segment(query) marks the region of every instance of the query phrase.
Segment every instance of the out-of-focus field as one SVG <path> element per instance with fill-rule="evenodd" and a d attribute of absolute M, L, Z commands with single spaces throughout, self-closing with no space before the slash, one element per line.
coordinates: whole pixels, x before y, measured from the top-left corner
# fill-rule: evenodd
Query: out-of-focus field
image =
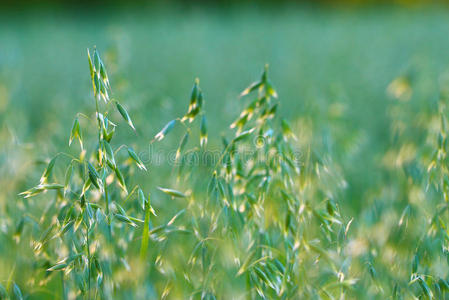
<path fill-rule="evenodd" d="M 319 9 L 295 7 L 277 8 L 275 13 L 270 9 L 257 9 L 247 6 L 223 10 L 210 8 L 168 9 L 95 9 L 90 12 L 51 9 L 20 12 L 0 11 L 0 283 L 7 280 L 13 268 L 25 273 L 31 263 L 27 258 L 29 244 L 16 242 L 11 236 L 24 211 L 23 199 L 17 194 L 34 185 L 45 167 L 44 161 L 59 151 L 68 151 L 70 129 L 76 112 L 91 113 L 94 106 L 85 49 L 96 45 L 107 65 L 114 97 L 127 107 L 137 128 L 136 134 L 126 128 L 119 131 L 119 137 L 141 151 L 147 149 L 148 143 L 167 121 L 185 112 L 193 80 L 198 76 L 205 96 L 210 145 L 220 145 L 222 134 L 243 108 L 237 94 L 259 75 L 265 63 L 270 63 L 270 77 L 279 94 L 281 115 L 289 120 L 301 144 L 309 144 L 342 176 L 342 188 L 336 197 L 344 219 L 354 218 L 349 238 L 353 257 L 365 256 L 378 263 L 376 271 L 387 280 L 396 275 L 408 278 L 410 269 L 390 267 L 393 262 L 406 266 L 411 262 L 421 235 L 425 233 L 434 206 L 442 200 L 433 192 L 426 193 L 423 173 L 433 151 L 428 133 L 433 130 L 441 91 L 449 81 L 449 10 L 442 8 L 409 8 Z M 163 165 L 140 176 L 139 182 L 148 187 L 154 187 L 170 180 L 171 165 Z M 407 230 L 412 232 L 404 238 L 395 229 L 407 204 L 411 206 L 411 216 L 416 217 Z M 354 295 L 383 295 L 362 279 L 355 287 Z M 15 279 L 27 291 L 27 274 L 16 272 Z M 165 198 L 156 194 L 152 203 L 163 211 Z M 169 137 L 164 147 L 176 149 L 179 139 Z M 39 216 L 45 205 L 26 205 L 37 209 L 26 214 Z M 404 86 L 388 86 L 397 77 L 404 78 Z M 356 272 L 361 278 L 367 274 L 362 260 Z M 446 264 L 437 271 L 442 276 L 448 276 Z"/>
<path fill-rule="evenodd" d="M 226 11 L 198 9 L 172 11 L 96 10 L 86 14 L 79 11 L 42 11 L 21 13 L 4 11 L 1 19 L 0 70 L 1 86 L 2 166 L 6 180 L 18 177 L 26 181 L 36 174 L 17 174 L 31 171 L 30 164 L 33 158 L 45 158 L 66 143 L 75 112 L 91 110 L 92 102 L 86 58 L 86 48 L 95 44 L 103 52 L 108 65 L 115 96 L 128 106 L 140 129 L 137 141 L 145 143 L 169 117 L 183 112 L 193 78 L 199 77 L 207 97 L 207 112 L 214 120 L 210 125 L 212 138 L 219 137 L 223 122 L 230 123 L 240 108 L 236 97 L 245 84 L 257 76 L 265 63 L 271 64 L 271 77 L 280 94 L 282 114 L 293 122 L 308 120 L 313 128 L 310 134 L 318 142 L 325 142 L 331 153 L 344 156 L 344 168 L 350 182 L 349 191 L 355 195 L 347 200 L 358 209 L 363 202 L 355 199 L 361 197 L 368 187 L 381 180 L 379 160 L 391 143 L 391 117 L 388 113 L 394 102 L 386 93 L 387 86 L 396 76 L 412 73 L 414 97 L 407 107 L 413 106 L 409 116 L 411 121 L 423 110 L 432 109 L 438 97 L 440 76 L 448 69 L 448 32 L 447 11 L 439 9 L 385 9 L 353 11 L 349 10 L 326 11 L 302 9 L 285 9 L 272 14 L 268 11 L 247 8 Z M 14 187 L 8 182 L 8 191 Z"/>

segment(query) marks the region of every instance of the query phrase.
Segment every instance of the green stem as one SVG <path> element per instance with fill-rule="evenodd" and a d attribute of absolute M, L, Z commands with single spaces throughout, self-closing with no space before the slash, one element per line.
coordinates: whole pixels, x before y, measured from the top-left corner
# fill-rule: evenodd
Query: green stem
<path fill-rule="evenodd" d="M 61 281 L 62 289 L 62 296 L 63 300 L 66 300 L 67 298 L 65 286 L 64 276 L 64 272 L 60 272 Z"/>
<path fill-rule="evenodd" d="M 109 236 L 109 240 L 111 240 L 112 236 L 112 232 L 110 216 L 109 207 L 109 198 L 108 193 L 107 184 L 105 181 L 104 185 L 104 189 L 105 207 L 107 220 Z"/>
<path fill-rule="evenodd" d="M 89 228 L 90 227 L 86 226 L 86 241 L 87 251 L 88 269 L 88 299 L 90 299 L 91 281 L 91 258 L 90 251 L 89 232 Z"/>
<path fill-rule="evenodd" d="M 99 115 L 100 113 L 99 109 L 99 105 L 97 97 L 95 97 L 96 109 L 96 115 L 98 130 L 98 143 L 100 148 L 101 142 L 101 123 Z"/>
<path fill-rule="evenodd" d="M 221 163 L 225 156 L 228 152 L 229 148 L 233 145 L 234 141 L 234 140 L 235 139 L 231 140 L 225 148 L 222 154 L 219 159 L 215 165 L 213 170 L 216 171 L 217 171 L 217 169 L 220 163 Z"/>
<path fill-rule="evenodd" d="M 101 123 L 99 117 L 99 106 L 97 97 L 95 97 L 96 107 L 96 117 L 99 129 L 99 133 L 101 133 Z"/>
<path fill-rule="evenodd" d="M 107 183 L 105 181 L 103 185 L 103 186 L 105 202 L 105 208 L 108 226 L 109 232 L 109 240 L 111 240 L 112 234 L 111 222 L 110 218 L 109 209 L 109 200 L 107 187 Z M 98 141 L 99 147 L 101 144 L 101 122 L 99 116 L 99 106 L 98 99 L 99 98 L 95 97 L 96 109 L 96 115 L 98 126 Z M 104 167 L 103 165 L 102 168 Z"/>
<path fill-rule="evenodd" d="M 147 253 L 149 242 L 149 230 L 150 210 L 150 196 L 149 194 L 148 200 L 145 204 L 145 215 L 144 226 L 142 234 L 142 240 L 141 245 L 140 256 L 142 260 L 145 260 Z"/>

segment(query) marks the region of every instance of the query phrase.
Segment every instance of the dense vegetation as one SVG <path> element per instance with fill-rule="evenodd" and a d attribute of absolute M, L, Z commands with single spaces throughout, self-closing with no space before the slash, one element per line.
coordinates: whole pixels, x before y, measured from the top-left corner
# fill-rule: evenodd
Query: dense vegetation
<path fill-rule="evenodd" d="M 0 28 L 5 41 L 0 86 L 1 135 L 0 252 L 0 298 L 19 298 L 238 299 L 385 299 L 446 298 L 449 288 L 449 245 L 448 224 L 449 179 L 447 143 L 449 93 L 448 58 L 441 49 L 448 45 L 444 11 L 414 14 L 410 11 L 366 12 L 358 14 L 309 12 L 299 22 L 295 13 L 270 21 L 257 12 L 245 12 L 246 22 L 240 15 L 230 14 L 224 28 L 219 14 L 190 13 L 185 21 L 153 20 L 149 31 L 131 18 L 121 27 L 93 23 L 77 28 L 54 29 L 51 21 L 40 21 L 39 34 L 26 27 Z M 59 40 L 87 32 L 102 43 L 110 33 L 110 45 L 101 57 L 97 49 L 89 49 L 87 63 L 81 48 L 52 50 L 32 42 L 47 34 Z M 254 65 L 270 62 L 259 76 Z M 147 35 L 153 43 L 142 43 L 139 37 Z M 163 27 L 170 35 L 157 33 Z M 22 54 L 28 64 L 19 61 Z"/>

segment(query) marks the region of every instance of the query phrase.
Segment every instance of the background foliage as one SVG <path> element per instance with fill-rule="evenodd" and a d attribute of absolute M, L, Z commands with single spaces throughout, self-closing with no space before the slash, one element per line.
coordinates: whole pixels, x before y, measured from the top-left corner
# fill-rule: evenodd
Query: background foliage
<path fill-rule="evenodd" d="M 225 9 L 179 6 L 137 10 L 133 8 L 116 9 L 96 7 L 89 11 L 70 11 L 52 7 L 30 11 L 4 10 L 0 13 L 0 189 L 0 283 L 15 295 L 32 298 L 60 296 L 61 282 L 59 273 L 48 275 L 33 251 L 34 243 L 52 219 L 41 218 L 51 208 L 48 194 L 26 201 L 17 194 L 36 185 L 50 158 L 60 151 L 75 153 L 75 148 L 67 146 L 71 127 L 77 111 L 93 117 L 94 105 L 85 49 L 93 44 L 97 46 L 107 67 L 114 97 L 128 109 L 137 130 L 133 132 L 122 120 L 114 139 L 131 146 L 144 157 L 150 141 L 168 121 L 185 114 L 193 81 L 199 76 L 206 101 L 205 110 L 208 117 L 209 147 L 222 150 L 221 136 L 233 137 L 228 128 L 248 102 L 238 99 L 239 93 L 258 77 L 263 65 L 270 63 L 270 77 L 279 95 L 278 115 L 289 120 L 298 141 L 291 142 L 302 154 L 304 167 L 308 151 L 314 152 L 312 173 L 314 192 L 309 195 L 310 201 L 318 206 L 331 199 L 337 204 L 344 227 L 352 220 L 344 245 L 335 245 L 331 237 L 324 248 L 339 268 L 330 271 L 318 264 L 313 270 L 313 260 L 324 255 L 310 254 L 310 282 L 303 273 L 297 280 L 313 287 L 300 287 L 302 297 L 330 297 L 314 291 L 332 281 L 341 282 L 349 278 L 348 286 L 332 292 L 334 297 L 344 294 L 347 298 L 438 297 L 439 290 L 444 291 L 448 273 L 446 137 L 445 125 L 449 58 L 447 54 L 449 30 L 447 9 L 442 7 L 408 8 L 319 9 L 292 6 L 280 7 L 275 11 L 243 5 Z M 158 251 L 166 251 L 177 279 L 185 275 L 176 269 L 183 267 L 193 248 L 188 237 L 175 235 L 168 238 L 176 246 L 160 249 L 156 238 L 150 240 L 150 262 L 146 271 L 139 268 L 140 241 L 125 229 L 122 234 L 132 242 L 114 272 L 117 296 L 125 298 L 161 295 L 170 282 L 154 267 Z M 152 194 L 151 203 L 157 213 L 153 226 L 167 223 L 179 211 L 187 207 L 184 201 L 168 197 L 155 187 L 177 187 L 184 191 L 191 188 L 192 182 L 177 183 L 171 165 L 165 162 L 148 166 L 147 174 L 131 167 L 129 191 L 136 184 Z M 184 132 L 177 127 L 155 150 L 175 151 Z M 171 297 L 185 296 L 192 287 L 175 282 Z M 223 278 L 232 278 L 238 269 L 227 269 L 223 265 Z M 235 279 L 236 292 L 246 288 L 239 279 Z M 200 180 L 203 173 L 194 173 L 186 178 Z M 95 141 L 97 137 L 93 130 L 83 132 Z M 54 170 L 63 179 L 65 168 Z M 43 257 L 54 264 L 57 257 Z M 141 282 L 140 271 L 148 280 Z M 186 217 L 180 224 L 189 224 Z"/>

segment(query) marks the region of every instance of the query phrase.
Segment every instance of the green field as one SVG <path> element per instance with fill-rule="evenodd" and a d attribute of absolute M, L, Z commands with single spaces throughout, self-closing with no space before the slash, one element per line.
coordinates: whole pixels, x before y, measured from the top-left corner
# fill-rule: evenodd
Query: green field
<path fill-rule="evenodd" d="M 35 299 L 161 299 L 247 299 L 447 299 L 449 292 L 449 215 L 448 207 L 449 177 L 445 127 L 449 100 L 449 10 L 445 8 L 337 8 L 287 7 L 262 9 L 246 6 L 223 9 L 199 6 L 186 8 L 104 9 L 97 7 L 89 11 L 50 8 L 31 11 L 0 10 L 0 297 Z M 137 184 L 150 198 L 158 216 L 151 216 L 150 230 L 167 223 L 182 209 L 175 227 L 150 234 L 148 250 L 144 257 L 139 253 L 145 226 L 137 221 L 136 229 L 112 218 L 112 225 L 93 227 L 94 246 L 72 266 L 46 271 L 77 248 L 70 240 L 83 239 L 73 228 L 68 230 L 69 237 L 57 236 L 65 221 L 65 204 L 80 201 L 51 190 L 26 200 L 18 194 L 36 185 L 51 158 L 61 151 L 78 157 L 80 148 L 77 141 L 68 146 L 72 125 L 78 112 L 95 120 L 95 100 L 89 73 L 86 48 L 92 52 L 95 44 L 110 76 L 111 96 L 126 108 L 137 131 L 131 129 L 112 106 L 101 105 L 100 110 L 110 109 L 112 122 L 119 124 L 112 145 L 115 151 L 121 144 L 131 145 L 149 170 L 144 172 L 123 152 L 115 158 L 123 162 L 128 192 Z M 186 113 L 194 80 L 198 77 L 205 101 L 201 113 L 207 117 L 209 151 L 223 152 L 222 137 L 232 140 L 236 132 L 228 127 L 253 98 L 238 95 L 261 75 L 265 64 L 269 64 L 269 78 L 279 96 L 278 116 L 259 129 L 281 130 L 280 119 L 287 119 L 295 136 L 286 143 L 298 154 L 298 174 L 273 173 L 273 182 L 251 185 L 258 177 L 233 178 L 223 167 L 223 184 L 234 183 L 235 213 L 228 216 L 226 204 L 209 204 L 207 191 L 215 162 L 179 168 L 166 160 L 177 150 L 185 130 L 177 125 L 164 141 L 148 145 L 167 122 Z M 80 118 L 87 158 L 94 163 L 98 142 L 94 123 Z M 120 189 L 109 196 L 139 220 L 146 218 L 136 194 L 128 198 Z M 292 208 L 292 227 L 283 232 L 288 204 L 284 204 L 278 183 L 291 180 L 295 183 L 288 192 L 292 202 L 307 207 L 303 218 L 301 208 Z M 59 158 L 51 179 L 62 184 L 69 161 Z M 194 124 L 186 149 L 199 148 L 199 119 Z M 102 283 L 83 268 L 83 263 L 92 267 L 98 260 Z M 171 197 L 156 187 L 173 188 L 187 195 Z M 161 154 L 162 162 L 147 161 L 149 150 Z M 101 206 L 102 196 L 91 188 L 91 202 Z M 285 271 L 271 271 L 270 259 L 279 261 Z M 49 227 L 49 237 L 41 251 L 35 249 Z M 253 208 L 252 214 L 238 213 L 240 204 Z M 218 195 L 230 202 L 230 191 Z M 244 145 L 254 148 L 253 138 Z M 215 217 L 227 215 L 214 223 Z M 253 192 L 258 201 L 251 202 Z"/>

